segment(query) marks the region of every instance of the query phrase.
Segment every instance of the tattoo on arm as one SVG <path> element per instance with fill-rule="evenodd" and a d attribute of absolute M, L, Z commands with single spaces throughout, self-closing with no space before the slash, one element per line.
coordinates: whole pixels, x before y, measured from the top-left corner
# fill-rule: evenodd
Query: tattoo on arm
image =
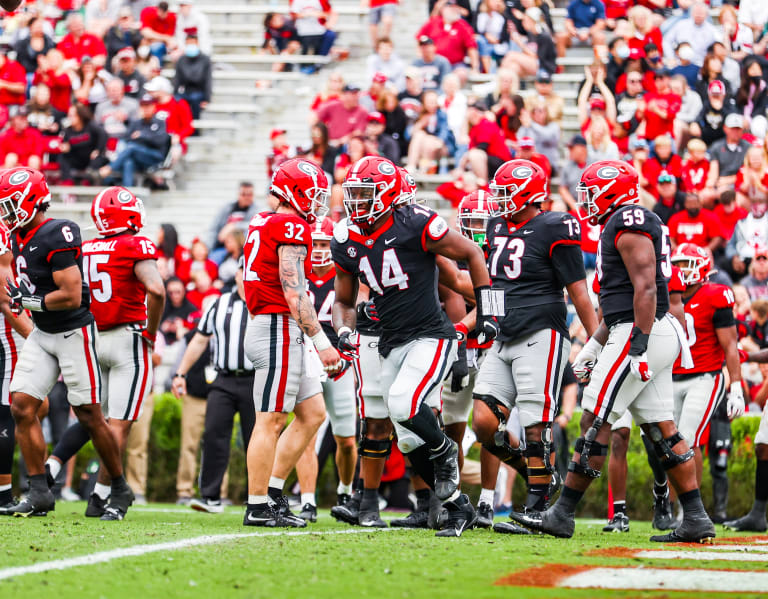
<path fill-rule="evenodd" d="M 304 270 L 304 264 L 307 254 L 306 247 L 294 245 L 283 245 L 278 249 L 279 259 L 279 275 L 284 293 L 291 308 L 292 315 L 303 332 L 309 336 L 315 336 L 321 329 L 315 309 L 307 294 Z M 295 297 L 295 302 L 290 301 L 291 296 Z"/>

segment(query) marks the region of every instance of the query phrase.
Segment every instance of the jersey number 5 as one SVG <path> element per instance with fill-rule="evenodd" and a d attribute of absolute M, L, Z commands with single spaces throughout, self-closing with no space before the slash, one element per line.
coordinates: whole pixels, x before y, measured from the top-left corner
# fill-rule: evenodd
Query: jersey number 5
<path fill-rule="evenodd" d="M 393 247 L 384 251 L 382 257 L 382 270 L 380 278 L 381 286 L 377 280 L 367 256 L 364 256 L 360 261 L 359 267 L 361 272 L 365 275 L 368 286 L 381 296 L 384 292 L 382 287 L 397 287 L 402 290 L 408 288 L 408 275 L 404 272 Z"/>
<path fill-rule="evenodd" d="M 86 280 L 89 286 L 92 298 L 99 303 L 105 303 L 111 300 L 112 296 L 112 284 L 110 276 L 107 272 L 99 271 L 99 265 L 108 264 L 109 256 L 101 254 L 93 254 L 91 255 L 85 255 L 83 259 L 83 268 Z M 98 287 L 93 285 L 98 284 Z"/>

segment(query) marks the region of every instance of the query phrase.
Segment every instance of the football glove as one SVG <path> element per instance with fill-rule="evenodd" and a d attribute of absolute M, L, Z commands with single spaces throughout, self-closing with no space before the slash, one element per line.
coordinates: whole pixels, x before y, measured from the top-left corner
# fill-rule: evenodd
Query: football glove
<path fill-rule="evenodd" d="M 498 336 L 500 329 L 495 315 L 504 315 L 504 296 L 502 291 L 498 290 L 493 290 L 488 286 L 475 287 L 476 309 L 476 329 L 478 344 L 483 345 L 493 340 Z"/>
<path fill-rule="evenodd" d="M 653 376 L 653 372 L 649 369 L 647 354 L 647 348 L 649 335 L 642 332 L 640 328 L 635 325 L 632 330 L 630 338 L 629 359 L 630 357 L 630 371 L 637 379 L 643 382 L 648 382 Z"/>
<path fill-rule="evenodd" d="M 465 344 L 467 340 L 469 332 L 467 326 L 460 322 L 455 324 L 456 333 L 459 344 Z"/>
<path fill-rule="evenodd" d="M 572 367 L 574 374 L 582 383 L 586 383 L 589 379 L 603 347 L 594 337 L 590 337 L 587 341 L 574 360 Z"/>
<path fill-rule="evenodd" d="M 737 349 L 740 361 L 740 363 L 744 363 L 749 361 L 749 353 L 746 351 L 740 348 Z"/>
<path fill-rule="evenodd" d="M 40 312 L 46 311 L 44 297 L 35 295 L 33 293 L 24 279 L 19 279 L 18 286 L 14 285 L 11 279 L 7 277 L 7 289 L 11 302 L 11 308 L 18 313 L 23 309 Z"/>
<path fill-rule="evenodd" d="M 742 386 L 740 381 L 735 381 L 731 383 L 726 406 L 728 418 L 732 420 L 743 415 L 745 411 L 745 402 L 743 394 Z"/>
<path fill-rule="evenodd" d="M 457 393 L 467 386 L 469 382 L 469 368 L 467 360 L 467 356 L 466 337 L 465 341 L 459 343 L 456 360 L 453 363 L 450 370 L 451 376 L 451 392 Z"/>
<path fill-rule="evenodd" d="M 342 330 L 339 335 L 339 339 L 337 344 L 337 348 L 340 354 L 347 360 L 353 360 L 359 358 L 359 339 L 356 333 L 347 328 Z"/>
<path fill-rule="evenodd" d="M 369 301 L 360 302 L 357 306 L 357 316 L 358 320 L 369 320 L 375 322 L 381 321 L 380 320 L 375 304 L 373 300 L 367 300 Z"/>

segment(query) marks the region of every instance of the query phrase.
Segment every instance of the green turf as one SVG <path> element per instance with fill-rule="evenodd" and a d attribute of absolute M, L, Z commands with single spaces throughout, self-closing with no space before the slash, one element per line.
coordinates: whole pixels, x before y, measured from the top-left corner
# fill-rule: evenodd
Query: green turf
<path fill-rule="evenodd" d="M 573 540 L 559 540 L 546 537 L 512 537 L 481 530 L 468 531 L 461 539 L 437 539 L 432 531 L 397 531 L 342 535 L 279 536 L 230 540 L 220 544 L 150 554 L 64 570 L 25 575 L 0 582 L 0 597 L 34 597 L 34 591 L 46 593 L 46 597 L 110 598 L 201 597 L 215 599 L 227 597 L 312 598 L 338 597 L 383 598 L 514 597 L 686 597 L 686 593 L 658 593 L 522 588 L 494 585 L 499 578 L 522 569 L 546 564 L 639 565 L 639 559 L 584 556 L 588 552 L 609 547 L 660 547 L 647 541 L 652 532 L 649 523 L 632 522 L 630 534 L 603 534 L 595 521 L 579 521 Z M 1 569 L 76 556 L 122 547 L 171 541 L 205 535 L 267 531 L 242 526 L 242 509 L 231 508 L 219 516 L 184 511 L 164 513 L 133 508 L 124 522 L 104 522 L 83 518 L 84 503 L 61 504 L 46 518 L 14 519 L 0 517 Z M 319 522 L 303 530 L 320 531 L 351 530 L 322 511 Z M 768 564 L 727 562 L 729 569 L 767 571 Z M 709 567 L 710 563 L 679 560 L 667 564 L 644 560 L 647 565 Z M 696 597 L 719 597 L 715 594 L 697 593 Z M 720 536 L 737 536 L 719 528 Z M 151 506 L 176 510 L 175 506 Z"/>

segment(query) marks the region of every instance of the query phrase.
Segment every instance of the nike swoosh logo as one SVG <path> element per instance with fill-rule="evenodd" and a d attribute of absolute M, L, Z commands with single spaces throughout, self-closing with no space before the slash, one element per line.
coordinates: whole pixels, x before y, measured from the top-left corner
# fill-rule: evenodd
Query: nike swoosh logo
<path fill-rule="evenodd" d="M 68 334 L 65 333 L 63 336 L 64 338 L 68 338 L 75 334 L 75 332 L 71 332 Z"/>
<path fill-rule="evenodd" d="M 539 342 L 533 341 L 535 342 L 531 342 L 527 343 L 527 346 L 530 347 L 538 343 Z"/>
<path fill-rule="evenodd" d="M 700 305 L 698 304 L 691 304 L 690 307 L 691 309 L 696 308 Z"/>
<path fill-rule="evenodd" d="M 265 518 L 255 517 L 250 512 L 247 516 L 248 521 L 255 522 L 264 522 L 269 520 L 272 518 Z"/>
<path fill-rule="evenodd" d="M 384 244 L 389 245 L 395 241 L 396 241 L 397 238 L 395 237 L 396 238 L 386 239 Z"/>
<path fill-rule="evenodd" d="M 30 252 L 34 251 L 39 247 L 37 246 L 30 246 L 29 249 Z"/>
<path fill-rule="evenodd" d="M 526 235 L 534 233 L 534 231 L 532 230 L 523 230 L 522 233 L 524 235 Z"/>

